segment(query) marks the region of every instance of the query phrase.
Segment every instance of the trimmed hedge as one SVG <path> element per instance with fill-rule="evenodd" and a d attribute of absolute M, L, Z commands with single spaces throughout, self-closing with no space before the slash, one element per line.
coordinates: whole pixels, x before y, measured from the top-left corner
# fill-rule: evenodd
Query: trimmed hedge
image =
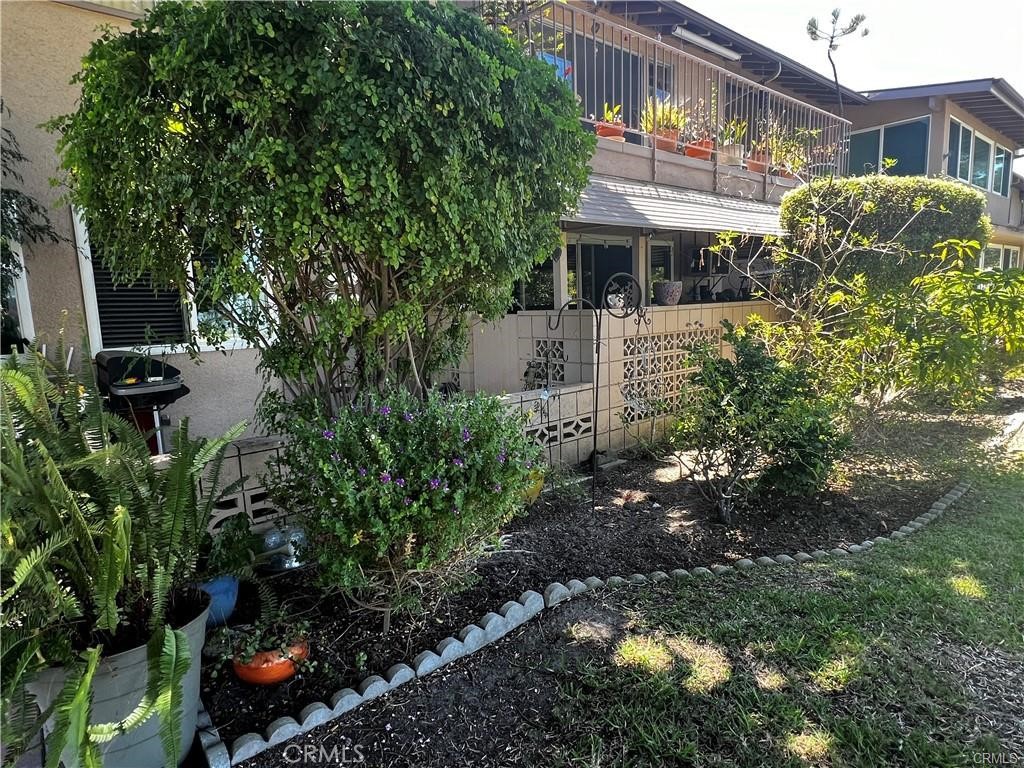
<path fill-rule="evenodd" d="M 845 230 L 849 218 L 866 202 L 857 230 L 860 235 L 877 238 L 878 242 L 887 242 L 897 238 L 908 251 L 919 254 L 930 253 L 936 243 L 951 239 L 977 240 L 982 248 L 991 236 L 991 223 L 986 213 L 987 199 L 983 193 L 959 182 L 918 176 L 900 177 L 877 174 L 843 179 L 820 179 L 787 193 L 781 202 L 780 217 L 782 226 L 798 241 L 805 232 L 813 210 L 826 211 L 835 228 Z M 926 200 L 929 210 L 922 212 L 901 235 L 899 230 L 918 212 L 920 200 Z"/>

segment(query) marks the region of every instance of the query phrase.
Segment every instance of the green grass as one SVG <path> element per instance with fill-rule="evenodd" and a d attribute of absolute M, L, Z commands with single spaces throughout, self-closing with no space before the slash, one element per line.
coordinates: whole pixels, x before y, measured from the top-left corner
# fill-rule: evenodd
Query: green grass
<path fill-rule="evenodd" d="M 1020 718 L 1024 688 L 1024 465 L 964 449 L 958 462 L 931 440 L 916 459 L 970 479 L 975 488 L 953 510 L 905 541 L 878 546 L 867 555 L 799 568 L 760 570 L 672 587 L 607 593 L 601 610 L 618 621 L 618 632 L 595 641 L 569 627 L 568 638 L 590 651 L 565 668 L 558 711 L 569 744 L 552 759 L 561 764 L 602 766 L 621 765 L 770 766 L 966 766 L 980 763 L 980 753 L 1004 753 L 1024 763 L 1024 726 Z"/>

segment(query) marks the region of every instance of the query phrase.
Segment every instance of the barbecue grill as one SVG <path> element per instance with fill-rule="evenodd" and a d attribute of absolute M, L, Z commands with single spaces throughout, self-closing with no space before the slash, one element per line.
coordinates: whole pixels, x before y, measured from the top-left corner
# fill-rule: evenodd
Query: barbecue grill
<path fill-rule="evenodd" d="M 170 404 L 187 395 L 190 391 L 183 381 L 180 370 L 163 361 L 143 354 L 121 350 L 107 350 L 96 353 L 97 379 L 100 392 L 107 398 L 110 409 L 132 421 L 140 431 L 148 432 L 150 427 L 144 423 L 146 414 L 151 412 L 155 443 L 151 439 L 151 450 L 160 455 L 164 452 L 160 412 Z"/>

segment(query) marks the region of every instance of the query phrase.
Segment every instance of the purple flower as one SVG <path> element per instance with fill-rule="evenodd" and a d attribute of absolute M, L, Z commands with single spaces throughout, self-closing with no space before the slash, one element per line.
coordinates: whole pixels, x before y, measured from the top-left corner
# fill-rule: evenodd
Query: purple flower
<path fill-rule="evenodd" d="M 409 497 L 405 497 L 403 500 L 404 505 L 408 506 L 412 504 L 412 499 Z"/>
<path fill-rule="evenodd" d="M 471 434 L 468 428 L 462 428 L 462 436 L 463 442 L 469 442 L 471 439 Z"/>
<path fill-rule="evenodd" d="M 400 487 L 405 487 L 406 482 L 404 478 L 400 477 L 399 477 L 395 479 L 395 484 Z"/>
<path fill-rule="evenodd" d="M 403 415 L 403 417 L 406 422 L 411 423 L 414 419 L 414 415 L 410 412 L 406 411 Z"/>
<path fill-rule="evenodd" d="M 391 408 L 385 405 L 380 407 L 379 410 L 380 415 L 384 416 L 388 416 L 391 412 Z"/>
<path fill-rule="evenodd" d="M 456 458 L 452 460 L 454 465 L 461 468 L 465 466 L 465 462 L 462 458 L 456 457 Z"/>
<path fill-rule="evenodd" d="M 453 506 L 452 510 L 454 515 L 458 516 L 460 513 L 458 506 Z"/>
<path fill-rule="evenodd" d="M 507 455 L 504 450 L 503 450 L 498 453 L 497 460 L 499 464 L 504 464 L 507 459 Z"/>
<path fill-rule="evenodd" d="M 367 469 L 363 467 L 360 467 L 358 471 L 361 478 L 362 477 L 366 477 L 368 473 Z"/>
<path fill-rule="evenodd" d="M 528 469 L 532 469 L 533 464 L 532 463 L 531 461 L 527 461 L 526 463 L 525 461 L 525 468 Z"/>
<path fill-rule="evenodd" d="M 441 484 L 441 480 L 438 478 L 432 478 L 430 481 L 430 488 L 433 490 L 437 490 Z"/>
<path fill-rule="evenodd" d="M 331 460 L 334 462 L 339 462 L 341 459 L 340 455 L 336 452 L 332 452 L 331 456 Z"/>
<path fill-rule="evenodd" d="M 379 481 L 384 484 L 391 482 L 391 477 L 390 473 L 386 472 L 382 472 L 379 476 Z"/>
<path fill-rule="evenodd" d="M 494 492 L 499 493 L 502 491 L 502 485 L 499 483 L 494 486 Z"/>
<path fill-rule="evenodd" d="M 325 429 L 322 433 L 323 438 L 329 440 L 333 439 L 335 436 L 335 432 L 329 429 Z"/>

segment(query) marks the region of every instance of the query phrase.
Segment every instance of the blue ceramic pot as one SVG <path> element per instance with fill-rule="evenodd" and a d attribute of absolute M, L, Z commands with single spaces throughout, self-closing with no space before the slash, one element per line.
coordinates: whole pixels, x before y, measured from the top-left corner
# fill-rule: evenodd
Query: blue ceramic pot
<path fill-rule="evenodd" d="M 207 620 L 207 627 L 215 627 L 226 623 L 233 613 L 237 601 L 239 588 L 239 581 L 237 577 L 232 575 L 223 575 L 200 585 L 200 589 L 209 595 L 211 600 Z"/>

